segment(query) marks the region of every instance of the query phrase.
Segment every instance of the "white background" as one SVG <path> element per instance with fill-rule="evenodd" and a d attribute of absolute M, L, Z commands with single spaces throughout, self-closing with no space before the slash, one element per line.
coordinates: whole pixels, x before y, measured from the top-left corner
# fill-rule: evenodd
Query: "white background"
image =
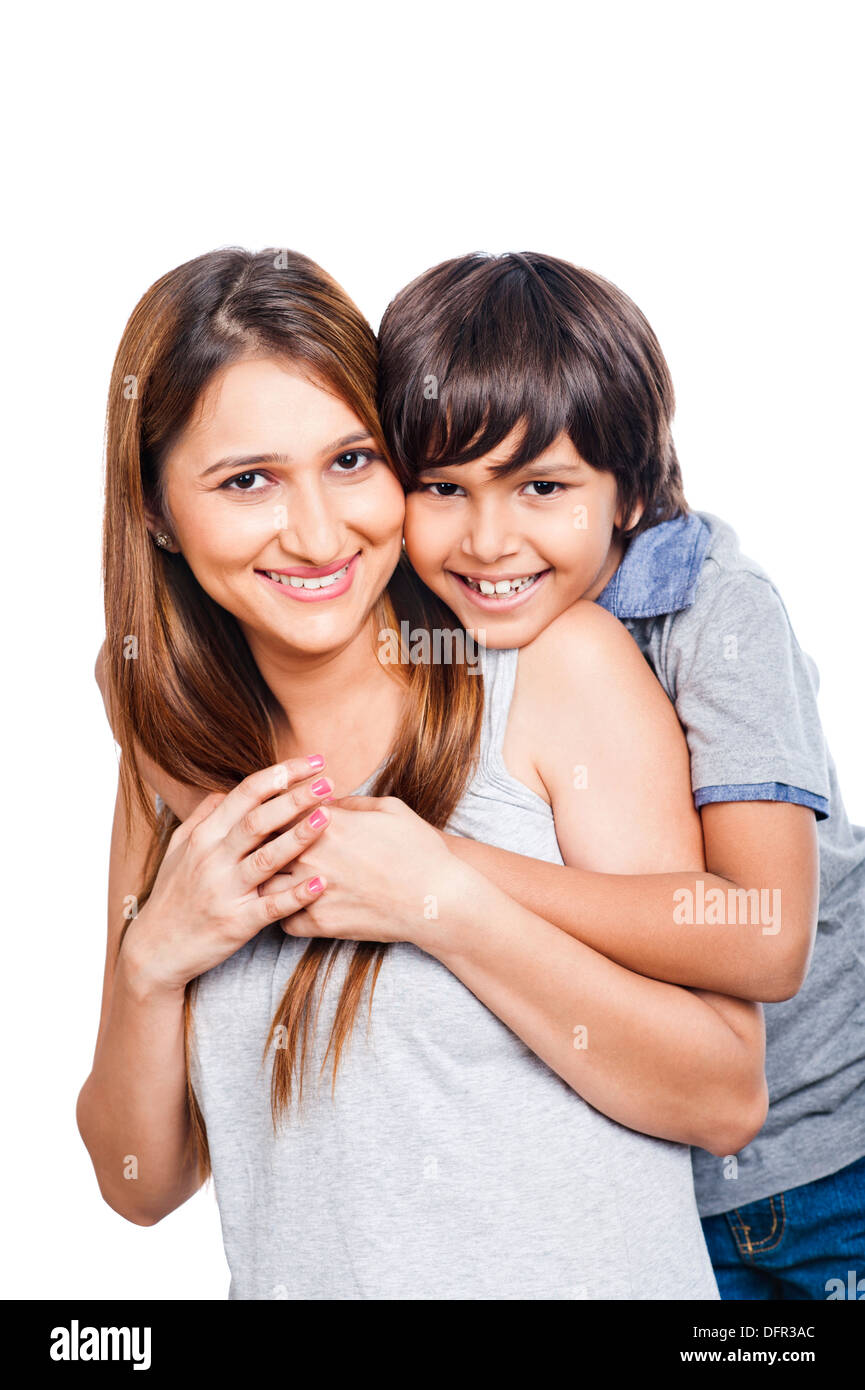
<path fill-rule="evenodd" d="M 655 328 L 671 365 L 678 401 L 675 435 L 690 505 L 725 516 L 779 587 L 799 639 L 821 670 L 821 711 L 851 819 L 865 823 L 860 641 L 863 569 L 861 106 L 862 51 L 853 3 L 645 3 L 362 5 L 187 5 L 17 7 L 2 86 L 11 160 L 5 176 L 3 489 L 4 495 L 6 886 L 2 1076 L 5 1103 L 3 1296 L 224 1298 L 228 1285 L 215 1202 L 208 1191 L 152 1229 L 127 1224 L 103 1203 L 74 1119 L 75 1100 L 92 1062 L 103 968 L 108 847 L 116 776 L 115 750 L 91 671 L 102 633 L 100 553 L 103 418 L 111 362 L 128 313 L 147 286 L 170 267 L 217 245 L 288 246 L 313 256 L 343 284 L 375 326 L 391 294 L 429 265 L 466 250 L 546 250 L 604 274 L 634 298 Z"/>

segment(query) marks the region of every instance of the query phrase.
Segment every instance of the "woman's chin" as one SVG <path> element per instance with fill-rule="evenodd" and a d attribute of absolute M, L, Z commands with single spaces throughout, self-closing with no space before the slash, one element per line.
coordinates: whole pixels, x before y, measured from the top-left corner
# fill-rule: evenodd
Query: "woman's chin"
<path fill-rule="evenodd" d="M 340 601 L 319 604 L 304 604 L 300 613 L 286 614 L 279 622 L 274 622 L 271 615 L 257 615 L 254 623 L 240 623 L 244 629 L 251 628 L 255 643 L 279 649 L 284 654 L 291 652 L 300 656 L 323 656 L 342 649 L 358 637 L 359 631 L 365 624 L 365 617 L 374 601 L 372 597 L 365 609 L 359 606 L 360 596 L 356 595 L 350 604 Z"/>

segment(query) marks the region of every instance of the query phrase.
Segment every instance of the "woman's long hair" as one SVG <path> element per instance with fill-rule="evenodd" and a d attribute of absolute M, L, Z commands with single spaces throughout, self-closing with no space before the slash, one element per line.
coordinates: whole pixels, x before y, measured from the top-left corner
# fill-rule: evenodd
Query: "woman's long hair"
<path fill-rule="evenodd" d="M 145 505 L 163 514 L 161 460 L 184 426 L 213 374 L 232 361 L 266 352 L 308 369 L 354 411 L 387 456 L 376 408 L 376 349 L 374 333 L 344 291 L 311 260 L 293 251 L 250 252 L 232 248 L 205 254 L 167 273 L 144 294 L 126 326 L 112 373 L 107 416 L 103 562 L 106 628 L 104 656 L 109 716 L 121 749 L 120 780 L 125 806 L 140 806 L 153 835 L 138 901 L 141 906 L 150 894 L 177 819 L 167 808 L 158 816 L 140 774 L 136 746 L 177 780 L 209 790 L 227 791 L 250 773 L 275 763 L 277 702 L 261 676 L 236 619 L 204 593 L 182 556 L 156 548 L 146 524 Z M 431 825 L 443 828 L 464 791 L 476 754 L 483 704 L 483 680 L 464 663 L 409 663 L 404 667 L 407 687 L 404 716 L 391 756 L 375 782 L 373 794 L 399 797 Z M 351 950 L 322 1068 L 333 1051 L 333 1079 L 369 979 L 369 1006 L 387 944 L 316 939 L 310 941 L 287 985 L 265 1044 L 265 1058 L 274 1037 L 271 1101 L 274 1129 L 291 1104 L 294 1072 L 298 1068 L 300 1100 L 316 984 L 326 961 L 318 1002 L 339 952 Z M 459 626 L 450 610 L 419 581 L 404 558 L 377 604 L 378 628 Z M 202 1180 L 211 1172 L 207 1136 L 189 1071 L 195 980 L 185 991 L 185 1042 L 191 1142 Z"/>

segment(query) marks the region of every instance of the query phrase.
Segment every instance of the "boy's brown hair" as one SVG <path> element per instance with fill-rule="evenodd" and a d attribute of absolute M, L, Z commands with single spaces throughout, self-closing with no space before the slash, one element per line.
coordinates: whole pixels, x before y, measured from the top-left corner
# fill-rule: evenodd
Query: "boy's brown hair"
<path fill-rule="evenodd" d="M 388 448 L 405 488 L 412 490 L 423 467 L 470 462 L 497 447 L 518 424 L 522 430 L 519 447 L 499 472 L 510 473 L 536 458 L 564 431 L 590 466 L 614 473 L 625 520 L 639 503 L 644 509 L 637 524 L 618 533 L 626 540 L 663 521 L 688 512 L 671 431 L 675 400 L 670 372 L 659 344 L 642 311 L 619 289 L 601 276 L 546 254 L 513 252 L 496 256 L 477 252 L 446 261 L 422 274 L 394 297 L 384 314 L 379 333 L 379 407 Z"/>

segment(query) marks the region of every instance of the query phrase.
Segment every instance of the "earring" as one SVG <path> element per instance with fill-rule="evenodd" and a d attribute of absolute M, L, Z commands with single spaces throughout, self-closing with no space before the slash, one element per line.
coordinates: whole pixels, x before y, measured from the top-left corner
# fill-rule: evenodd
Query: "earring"
<path fill-rule="evenodd" d="M 155 535 L 156 544 L 159 546 L 164 548 L 170 545 L 170 536 L 164 532 L 160 532 Z"/>

